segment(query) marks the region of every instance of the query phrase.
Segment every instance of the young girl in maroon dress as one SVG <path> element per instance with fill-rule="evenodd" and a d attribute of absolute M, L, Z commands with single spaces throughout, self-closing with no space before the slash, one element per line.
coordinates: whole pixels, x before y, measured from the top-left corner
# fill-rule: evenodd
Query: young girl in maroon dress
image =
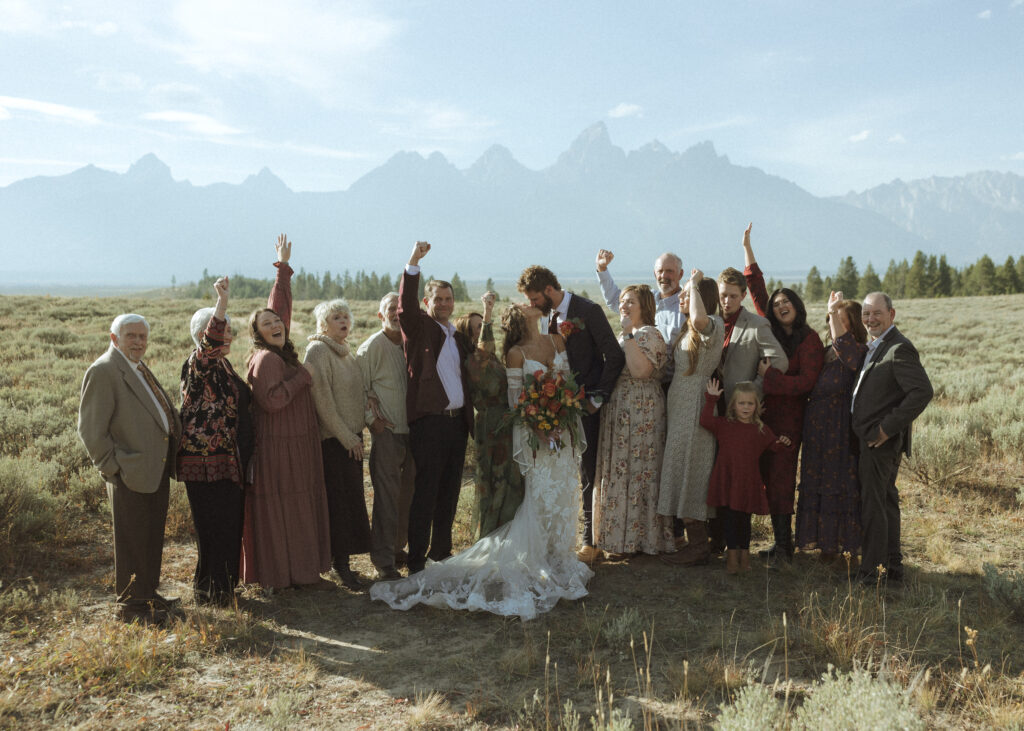
<path fill-rule="evenodd" d="M 761 420 L 762 407 L 755 384 L 749 381 L 740 382 L 735 386 L 724 417 L 715 416 L 715 405 L 723 391 L 718 380 L 713 378 L 708 382 L 706 400 L 699 423 L 718 438 L 718 453 L 709 483 L 707 504 L 716 508 L 718 516 L 722 519 L 727 549 L 726 572 L 732 574 L 749 570 L 749 550 L 752 514 L 770 515 L 770 508 L 759 470 L 759 457 L 768 449 L 778 453 L 789 448 L 792 442 L 785 436 L 777 437 Z"/>

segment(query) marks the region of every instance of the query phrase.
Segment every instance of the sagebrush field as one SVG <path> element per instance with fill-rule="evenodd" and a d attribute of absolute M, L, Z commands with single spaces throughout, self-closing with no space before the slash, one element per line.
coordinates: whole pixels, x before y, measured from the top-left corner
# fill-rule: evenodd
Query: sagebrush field
<path fill-rule="evenodd" d="M 935 399 L 915 425 L 914 454 L 900 476 L 908 581 L 902 590 L 865 590 L 850 585 L 848 565 L 824 566 L 815 553 L 798 554 L 791 566 L 768 569 L 758 562 L 744 578 L 726 576 L 720 562 L 692 569 L 671 568 L 648 556 L 599 565 L 588 597 L 527 623 L 488 615 L 423 608 L 401 613 L 349 591 L 264 593 L 247 587 L 235 609 L 200 608 L 190 602 L 194 556 L 189 509 L 182 486 L 174 483 L 167 526 L 162 591 L 182 598 L 186 617 L 161 630 L 120 624 L 112 616 L 113 564 L 105 489 L 74 431 L 83 371 L 107 347 L 109 322 L 120 311 L 142 312 L 153 324 L 147 361 L 168 392 L 176 390 L 181 364 L 191 348 L 187 322 L 200 301 L 0 296 L 0 727 L 153 728 L 697 728 L 718 724 L 725 727 L 852 728 L 899 722 L 903 727 L 1024 728 L 1024 351 L 1015 340 L 1024 316 L 1024 295 L 896 302 L 898 325 L 916 344 L 935 387 Z M 377 329 L 376 303 L 354 303 L 354 344 Z M 456 532 L 459 546 L 467 545 L 473 456 L 469 456 Z M 313 326 L 312 302 L 296 302 L 292 336 L 300 350 Z M 249 299 L 230 306 L 238 330 L 259 302 Z M 771 529 L 765 520 L 755 522 L 755 549 L 766 544 Z M 231 361 L 242 372 L 247 341 L 239 336 Z M 808 314 L 813 323 L 823 322 L 822 302 Z M 362 555 L 354 564 L 369 577 L 370 561 Z"/>

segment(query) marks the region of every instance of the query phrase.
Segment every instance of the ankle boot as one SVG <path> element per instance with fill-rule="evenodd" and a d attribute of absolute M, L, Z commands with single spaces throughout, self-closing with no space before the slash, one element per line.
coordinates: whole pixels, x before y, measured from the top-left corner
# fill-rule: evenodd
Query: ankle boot
<path fill-rule="evenodd" d="M 739 549 L 739 556 L 738 567 L 740 573 L 747 573 L 750 569 L 750 554 L 749 549 Z"/>
<path fill-rule="evenodd" d="M 792 561 L 794 551 L 791 516 L 787 514 L 773 514 L 771 518 L 775 543 L 770 549 L 759 551 L 759 556 L 771 560 L 779 558 L 787 561 Z"/>
<path fill-rule="evenodd" d="M 674 553 L 662 555 L 661 560 L 666 563 L 672 565 L 690 566 L 707 564 L 710 560 L 711 550 L 704 522 L 687 519 L 685 523 L 688 540 L 687 544 Z"/>
<path fill-rule="evenodd" d="M 732 548 L 726 550 L 726 574 L 737 574 L 739 571 L 740 559 L 739 555 L 741 550 Z"/>

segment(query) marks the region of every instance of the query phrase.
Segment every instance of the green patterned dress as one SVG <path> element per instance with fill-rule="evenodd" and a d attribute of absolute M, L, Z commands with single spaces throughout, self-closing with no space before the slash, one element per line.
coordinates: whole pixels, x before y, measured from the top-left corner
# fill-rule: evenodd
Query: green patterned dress
<path fill-rule="evenodd" d="M 466 363 L 476 415 L 474 436 L 476 456 L 475 493 L 473 512 L 474 540 L 492 532 L 513 518 L 524 497 L 524 482 L 518 466 L 512 458 L 512 429 L 497 430 L 508 408 L 506 369 L 494 352 L 494 340 L 492 324 L 485 323 L 481 333 L 481 347 L 468 356 Z"/>

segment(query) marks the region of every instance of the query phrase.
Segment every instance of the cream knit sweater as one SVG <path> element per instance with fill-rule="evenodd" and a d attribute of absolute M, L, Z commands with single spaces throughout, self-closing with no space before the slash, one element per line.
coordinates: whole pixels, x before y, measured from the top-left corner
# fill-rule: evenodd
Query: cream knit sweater
<path fill-rule="evenodd" d="M 308 337 L 309 343 L 305 355 L 305 363 L 313 373 L 312 394 L 318 418 L 322 439 L 335 438 L 348 450 L 362 442 L 366 397 L 360 368 L 356 358 L 350 351 L 348 345 L 338 343 L 325 335 L 317 334 Z"/>

